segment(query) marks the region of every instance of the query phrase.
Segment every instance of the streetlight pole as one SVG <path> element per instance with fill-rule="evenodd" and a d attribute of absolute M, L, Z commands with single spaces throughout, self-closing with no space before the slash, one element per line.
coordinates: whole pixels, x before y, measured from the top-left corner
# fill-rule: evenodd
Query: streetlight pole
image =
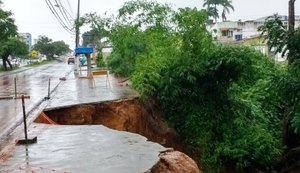
<path fill-rule="evenodd" d="M 79 47 L 79 26 L 80 10 L 80 0 L 78 0 L 77 12 L 77 16 L 75 24 L 75 49 Z M 75 55 L 75 68 L 74 72 L 77 74 L 78 74 L 79 64 L 79 59 L 77 55 Z"/>

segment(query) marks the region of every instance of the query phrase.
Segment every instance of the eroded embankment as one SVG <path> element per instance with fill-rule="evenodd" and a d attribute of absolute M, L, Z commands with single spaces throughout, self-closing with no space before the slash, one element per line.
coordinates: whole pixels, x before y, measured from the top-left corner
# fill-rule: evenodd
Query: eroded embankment
<path fill-rule="evenodd" d="M 63 108 L 58 110 L 45 111 L 45 114 L 52 120 L 56 123 L 63 125 L 103 125 L 110 128 L 121 131 L 126 131 L 139 134 L 146 137 L 151 141 L 156 142 L 166 147 L 170 147 L 183 152 L 183 144 L 179 137 L 173 129 L 168 127 L 167 123 L 163 119 L 161 115 L 161 111 L 152 103 L 143 103 L 138 99 L 131 99 L 129 100 L 123 100 L 111 102 L 104 102 L 96 104 L 92 104 L 80 105 L 67 108 Z M 43 121 L 38 117 L 35 122 L 38 123 Z"/>
<path fill-rule="evenodd" d="M 126 131 L 139 134 L 146 137 L 151 141 L 156 142 L 166 147 L 181 151 L 184 151 L 184 145 L 182 141 L 175 131 L 175 130 L 169 127 L 162 117 L 160 109 L 155 104 L 150 102 L 146 103 L 141 102 L 138 98 L 134 99 L 122 100 L 111 102 L 105 102 L 94 104 L 87 104 L 43 112 L 35 121 L 37 123 L 57 124 L 66 125 L 103 125 L 112 129 L 122 131 Z M 172 149 L 160 154 L 160 160 L 149 172 L 153 173 L 168 172 L 177 173 L 185 172 L 198 173 L 200 172 L 197 165 L 193 160 L 183 153 L 175 151 Z"/>

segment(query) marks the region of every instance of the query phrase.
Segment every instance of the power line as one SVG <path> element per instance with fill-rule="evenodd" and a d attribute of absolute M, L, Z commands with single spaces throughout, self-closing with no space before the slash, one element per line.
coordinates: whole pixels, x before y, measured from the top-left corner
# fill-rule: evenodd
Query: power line
<path fill-rule="evenodd" d="M 68 23 L 70 28 L 72 28 L 73 25 L 70 20 L 67 14 L 65 9 L 59 0 L 59 4 L 57 0 L 55 0 L 56 4 L 57 5 L 53 5 L 57 7 L 58 7 L 60 12 L 66 23 Z"/>
<path fill-rule="evenodd" d="M 55 6 L 54 6 L 50 0 L 48 0 L 48 4 L 50 5 L 48 5 L 50 9 L 53 13 L 57 19 L 59 22 L 60 20 L 61 25 L 66 29 L 67 29 L 72 32 L 72 30 L 70 26 L 68 27 L 67 25 L 60 16 L 56 10 Z"/>
<path fill-rule="evenodd" d="M 68 33 L 73 34 L 75 33 L 69 28 L 67 26 L 61 18 L 55 9 L 53 5 L 50 0 L 45 0 L 46 3 L 48 7 L 57 20 L 60 24 Z"/>
<path fill-rule="evenodd" d="M 70 2 L 71 1 L 67 0 L 67 3 L 71 12 L 72 16 L 75 16 L 73 12 L 72 8 L 70 4 Z"/>
<path fill-rule="evenodd" d="M 60 5 L 63 9 L 63 10 L 67 17 L 68 16 L 72 19 L 68 19 L 74 21 L 75 21 L 75 15 L 71 14 L 72 13 L 72 9 L 71 12 L 71 13 L 65 8 L 61 1 L 62 0 L 59 0 Z"/>

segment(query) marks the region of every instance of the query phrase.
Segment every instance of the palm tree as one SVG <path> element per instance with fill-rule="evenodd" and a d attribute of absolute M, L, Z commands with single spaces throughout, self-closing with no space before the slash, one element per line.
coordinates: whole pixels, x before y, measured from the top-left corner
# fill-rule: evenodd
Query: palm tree
<path fill-rule="evenodd" d="M 219 5 L 219 1 L 221 0 L 204 0 L 203 8 L 204 7 L 208 8 L 207 9 L 207 11 L 208 15 L 214 18 L 215 22 L 217 22 L 217 18 L 219 18 L 218 9 L 217 10 L 217 5 Z"/>
<path fill-rule="evenodd" d="M 231 8 L 232 11 L 234 11 L 234 6 L 233 8 L 232 1 L 230 0 L 222 0 L 221 4 L 223 8 L 222 15 L 222 21 L 226 21 L 227 17 L 226 19 L 226 13 L 229 13 Z"/>
<path fill-rule="evenodd" d="M 219 18 L 218 7 L 218 6 L 222 6 L 223 7 L 222 18 L 223 21 L 226 21 L 226 13 L 229 13 L 230 9 L 233 10 L 234 10 L 234 7 L 232 5 L 232 1 L 230 0 L 204 0 L 203 8 L 204 7 L 208 8 L 207 9 L 208 15 L 214 18 L 215 22 L 217 22 L 217 18 Z"/>

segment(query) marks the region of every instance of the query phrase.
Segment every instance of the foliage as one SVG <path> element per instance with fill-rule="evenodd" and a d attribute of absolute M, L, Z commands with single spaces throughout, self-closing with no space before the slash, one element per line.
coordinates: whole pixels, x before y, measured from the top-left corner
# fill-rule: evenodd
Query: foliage
<path fill-rule="evenodd" d="M 46 55 L 49 60 L 54 58 L 54 55 L 58 55 L 56 56 L 62 55 L 70 51 L 69 46 L 62 41 L 57 41 L 53 42 L 52 39 L 49 38 L 45 36 L 40 37 L 37 42 L 34 46 L 33 49 L 38 51 L 43 54 Z"/>
<path fill-rule="evenodd" d="M 96 66 L 99 67 L 105 67 L 106 65 L 103 58 L 103 54 L 102 53 L 98 53 L 96 59 Z"/>
<path fill-rule="evenodd" d="M 28 55 L 28 46 L 25 42 L 21 41 L 20 40 L 19 38 L 15 37 L 10 37 L 9 39 L 4 42 L 5 43 L 1 45 L 0 50 L 0 55 L 2 55 L 4 57 L 8 57 L 9 55 L 14 56 L 24 57 L 24 56 Z"/>
<path fill-rule="evenodd" d="M 149 52 L 140 54 L 132 78 L 135 87 L 144 97 L 154 97 L 158 99 L 167 115 L 168 122 L 197 150 L 201 149 L 201 164 L 206 172 L 217 172 L 229 165 L 234 166 L 238 169 L 250 170 L 265 169 L 283 152 L 280 143 L 280 131 L 281 115 L 275 113 L 280 98 L 276 96 L 278 89 L 272 87 L 272 81 L 278 78 L 276 74 L 280 72 L 271 60 L 258 53 L 247 48 L 218 46 L 213 45 L 210 36 L 205 29 L 206 18 L 204 14 L 194 9 L 181 9 L 174 17 L 177 24 L 177 38 L 170 39 L 169 46 L 165 51 L 169 49 L 177 50 L 177 53 L 171 54 L 169 50 L 164 54 L 154 49 L 148 49 Z M 177 44 L 172 44 L 177 39 L 182 40 Z M 158 39 L 151 41 L 161 43 Z"/>
<path fill-rule="evenodd" d="M 279 78 L 278 82 L 274 84 L 280 90 L 279 94 L 282 99 L 279 107 L 284 120 L 283 130 L 282 135 L 283 136 L 282 141 L 286 148 L 286 151 L 288 151 L 299 146 L 300 144 L 300 113 L 299 90 L 300 82 L 299 78 L 300 76 L 299 72 L 300 66 L 299 67 L 300 53 L 300 28 L 287 30 L 277 15 L 275 15 L 268 18 L 265 24 L 259 29 L 266 38 L 269 45 L 275 48 L 277 52 L 282 52 L 282 55 L 287 55 L 289 63 L 288 69 L 286 73 Z"/>
<path fill-rule="evenodd" d="M 54 54 L 60 56 L 58 55 L 62 55 L 68 53 L 70 50 L 69 45 L 65 44 L 65 42 L 63 41 L 56 41 L 51 43 L 54 48 L 53 54 L 54 52 Z"/>
<path fill-rule="evenodd" d="M 88 13 L 90 14 L 85 14 L 85 16 L 81 17 L 81 21 L 85 24 L 89 24 L 91 29 L 91 30 L 86 32 L 82 35 L 83 41 L 82 45 L 84 46 L 88 46 L 89 45 L 94 47 L 100 52 L 104 46 L 104 45 L 106 42 L 101 39 L 105 38 L 109 36 L 109 28 L 108 26 L 110 22 L 110 18 L 99 16 L 95 13 Z"/>
<path fill-rule="evenodd" d="M 43 36 L 39 38 L 37 42 L 33 47 L 34 50 L 36 50 L 45 55 L 50 59 L 50 57 L 52 58 L 54 54 L 53 51 L 54 53 L 54 48 L 52 44 L 50 43 L 52 43 L 52 39 L 49 38 L 45 36 Z"/>
<path fill-rule="evenodd" d="M 291 125 L 288 130 L 291 131 L 292 135 L 297 135 L 295 136 L 290 136 L 290 138 L 295 138 L 293 139 L 286 139 L 288 140 L 286 144 L 289 149 L 294 147 L 298 147 L 300 143 L 296 141 L 300 139 L 300 107 L 300 103 L 299 99 L 300 93 L 299 89 L 300 85 L 300 75 L 299 71 L 300 65 L 298 58 L 294 63 L 290 65 L 286 73 L 280 78 L 278 84 L 277 82 L 277 87 L 282 91 L 280 92 L 282 99 L 282 104 L 281 108 L 283 113 L 282 114 L 286 116 L 287 115 L 288 115 L 290 119 L 289 120 L 290 125 Z M 298 136 L 298 137 L 296 140 L 296 136 Z M 299 41 L 298 44 L 300 43 Z"/>
<path fill-rule="evenodd" d="M 298 43 L 300 42 L 300 28 L 299 28 L 295 30 L 288 30 L 286 26 L 283 24 L 278 15 L 274 15 L 267 18 L 265 24 L 261 26 L 258 30 L 263 32 L 262 33 L 261 35 L 266 37 L 267 43 L 270 47 L 271 48 L 269 49 L 274 48 L 276 53 L 282 53 L 282 56 L 287 55 L 288 55 L 288 59 L 290 64 L 294 62 L 296 59 L 300 59 L 300 47 Z"/>
<path fill-rule="evenodd" d="M 120 23 L 136 26 L 140 28 L 162 27 L 162 28 L 170 26 L 172 13 L 173 13 L 171 8 L 169 5 L 165 4 L 160 4 L 156 2 L 152 1 L 138 0 L 134 1 L 130 1 L 126 2 L 125 3 L 119 10 L 119 13 L 118 18 Z"/>
<path fill-rule="evenodd" d="M 160 70 L 154 70 L 161 73 L 155 74 L 160 78 L 149 78 L 139 82 L 145 82 L 144 86 L 151 85 L 147 87 L 156 91 L 151 93 L 156 96 L 167 113 L 167 119 L 180 134 L 185 137 L 186 141 L 196 148 L 201 149 L 202 154 L 201 156 L 202 160 L 201 165 L 206 172 L 219 172 L 222 167 L 234 164 L 237 168 L 244 169 L 263 169 L 280 156 L 281 152 L 279 126 L 280 122 L 280 116 L 268 111 L 276 110 L 277 100 L 272 97 L 275 91 L 269 90 L 271 77 L 275 69 L 271 62 L 261 55 L 245 48 L 233 48 L 219 47 L 211 54 L 202 54 L 197 57 L 184 60 L 180 58 L 170 65 Z M 260 80 L 265 77 L 269 80 Z M 260 62 L 255 62 L 258 58 Z M 201 58 L 207 56 L 208 58 Z"/>
<path fill-rule="evenodd" d="M 160 45 L 155 45 L 159 39 L 159 44 L 164 44 L 163 41 L 168 38 L 170 33 L 172 20 L 170 14 L 172 14 L 171 8 L 167 4 L 162 5 L 155 2 L 149 1 L 130 1 L 125 3 L 123 7 L 119 9 L 119 13 L 118 17 L 113 25 L 112 23 L 112 28 L 110 38 L 113 47 L 113 51 L 108 61 L 108 66 L 110 66 L 115 74 L 123 76 L 130 76 L 134 69 L 139 56 L 143 54 L 147 54 L 152 49 L 157 49 L 157 47 L 163 47 Z"/>
<path fill-rule="evenodd" d="M 129 76 L 132 72 L 134 68 L 135 63 L 137 54 L 146 50 L 146 45 L 143 39 L 142 38 L 142 34 L 136 27 L 128 26 L 120 26 L 114 28 L 112 33 L 110 37 L 110 39 L 114 48 L 109 59 L 108 60 L 108 66 L 112 68 L 112 72 L 116 74 L 116 75 L 125 76 Z"/>
<path fill-rule="evenodd" d="M 136 1 L 129 1 L 119 11 L 119 18 L 112 26 L 110 38 L 113 47 L 113 51 L 108 63 L 114 73 L 130 77 L 134 86 L 144 98 L 155 98 L 163 108 L 168 121 L 193 149 L 201 153 L 201 165 L 205 172 L 219 172 L 228 167 L 233 167 L 242 172 L 271 171 L 271 164 L 280 157 L 283 152 L 283 147 L 281 143 L 281 126 L 283 119 L 281 103 L 284 99 L 278 83 L 287 73 L 270 59 L 254 50 L 245 47 L 216 45 L 212 43 L 211 36 L 206 29 L 207 16 L 203 11 L 187 8 L 174 11 L 168 7 L 154 2 Z M 295 118 L 295 125 L 300 122 L 299 118 Z M 295 90 L 299 85 L 295 85 Z"/>
<path fill-rule="evenodd" d="M 23 55 L 24 53 L 24 49 L 26 46 L 22 43 L 24 42 L 19 41 L 16 36 L 17 34 L 17 27 L 14 23 L 14 19 L 12 17 L 12 12 L 8 11 L 4 11 L 4 10 L 0 8 L 0 35 L 1 35 L 0 40 L 0 54 L 3 56 L 8 57 L 8 56 L 13 54 L 16 55 Z M 2 2 L 2 1 L 0 1 L 0 6 L 1 8 Z"/>
<path fill-rule="evenodd" d="M 12 13 L 9 11 L 5 11 L 1 9 L 2 1 L 0 1 L 0 36 L 1 34 L 0 40 L 0 44 L 2 44 L 4 42 L 9 38 L 17 35 L 17 27 L 14 23 L 14 19 L 12 17 Z"/>

